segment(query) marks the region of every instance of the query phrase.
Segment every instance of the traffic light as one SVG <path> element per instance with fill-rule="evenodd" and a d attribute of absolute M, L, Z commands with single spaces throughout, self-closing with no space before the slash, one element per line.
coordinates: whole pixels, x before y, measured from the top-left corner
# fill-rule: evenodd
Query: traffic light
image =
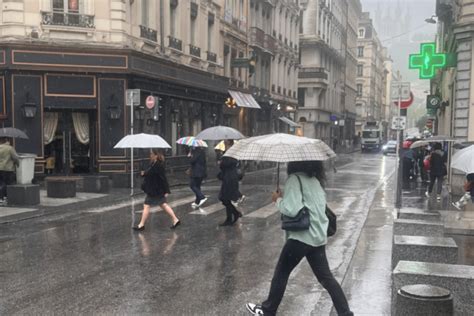
<path fill-rule="evenodd" d="M 231 109 L 236 107 L 237 106 L 236 101 L 232 98 L 230 97 L 226 99 L 225 105 L 229 108 L 231 108 Z"/>
<path fill-rule="evenodd" d="M 257 57 L 255 52 L 252 52 L 249 61 L 249 77 L 253 77 L 251 76 L 255 73 L 255 69 Z"/>

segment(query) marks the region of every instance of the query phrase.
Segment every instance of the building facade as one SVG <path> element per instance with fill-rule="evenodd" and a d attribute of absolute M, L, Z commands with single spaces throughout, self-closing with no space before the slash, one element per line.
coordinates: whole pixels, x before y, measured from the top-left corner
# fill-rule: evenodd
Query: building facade
<path fill-rule="evenodd" d="M 300 30 L 300 58 L 301 66 L 298 83 L 299 95 L 298 121 L 303 125 L 304 136 L 320 139 L 336 147 L 343 137 L 343 127 L 340 121 L 344 120 L 346 101 L 345 102 L 346 77 L 347 25 L 348 5 L 347 1 L 308 0 L 301 2 L 302 10 L 302 26 Z"/>
<path fill-rule="evenodd" d="M 2 82 L 3 112 L 1 116 L 4 125 L 20 128 L 30 136 L 30 140 L 17 140 L 15 146 L 19 152 L 29 152 L 37 155 L 36 172 L 43 173 L 45 161 L 49 156 L 56 159 L 56 173 L 100 172 L 115 175 L 123 174 L 130 169 L 129 152 L 112 148 L 134 125 L 134 132 L 157 133 L 173 145 L 168 162 L 172 166 L 186 161 L 184 149 L 174 144 L 179 137 L 193 135 L 206 127 L 222 124 L 237 128 L 249 136 L 271 132 L 275 129 L 266 122 L 275 115 L 269 104 L 275 102 L 285 106 L 296 104 L 296 29 L 298 14 L 295 3 L 245 0 L 188 1 L 183 0 L 21 0 L 17 1 L 4 1 L 0 9 L 0 78 Z M 251 25 L 262 22 L 260 28 L 268 28 L 261 18 L 264 9 L 264 17 L 280 27 L 264 31 L 264 42 L 271 46 L 269 50 L 259 51 L 256 45 L 249 46 Z M 140 106 L 135 106 L 133 125 L 131 121 L 131 107 L 127 105 L 126 89 L 140 89 Z M 252 77 L 248 65 L 239 65 L 235 61 L 239 59 L 250 59 L 254 50 L 257 55 L 257 66 Z M 159 103 L 154 109 L 145 108 L 145 100 L 150 95 L 158 97 Z M 230 92 L 237 97 L 237 106 L 224 106 Z M 137 170 L 146 153 L 137 151 Z M 251 12 L 259 14 L 250 20 Z M 251 100 L 256 97 L 261 106 Z"/>
<path fill-rule="evenodd" d="M 438 28 L 437 41 L 438 51 L 447 54 L 447 66 L 439 72 L 435 79 L 431 80 L 431 94 L 439 96 L 441 100 L 440 106 L 433 112 L 429 113 L 435 121 L 434 131 L 438 134 L 452 136 L 460 142 L 474 142 L 474 91 L 472 87 L 474 75 L 472 64 L 474 48 L 474 18 L 472 11 L 474 4 L 473 0 L 453 1 L 448 0 L 444 1 L 437 0 L 436 5 L 436 14 L 438 18 Z M 451 182 L 453 192 L 461 194 L 462 190 L 462 184 L 464 180 L 464 174 L 458 174 L 455 169 L 450 171 Z"/>
<path fill-rule="evenodd" d="M 357 114 L 356 125 L 356 132 L 360 134 L 363 123 L 367 121 L 376 121 L 387 126 L 387 120 L 385 116 L 387 104 L 386 105 L 387 85 L 387 72 L 385 68 L 385 62 L 387 58 L 386 50 L 382 45 L 378 37 L 368 12 L 363 12 L 359 22 L 357 46 L 357 56 L 358 60 L 357 69 L 357 93 L 356 110 Z"/>

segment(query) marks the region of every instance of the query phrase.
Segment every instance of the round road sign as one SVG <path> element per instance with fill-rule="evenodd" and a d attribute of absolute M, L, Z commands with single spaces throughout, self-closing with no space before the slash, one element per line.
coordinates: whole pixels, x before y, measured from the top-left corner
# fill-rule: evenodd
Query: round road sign
<path fill-rule="evenodd" d="M 410 92 L 410 99 L 406 101 L 402 101 L 401 104 L 401 109 L 406 109 L 412 104 L 414 100 L 414 96 L 412 92 Z M 398 107 L 399 106 L 399 102 L 397 101 L 398 102 L 394 102 L 394 105 Z"/>
<path fill-rule="evenodd" d="M 155 105 L 156 101 L 155 102 L 155 97 L 153 96 L 148 96 L 146 99 L 146 100 L 145 104 L 148 109 L 153 109 Z"/>

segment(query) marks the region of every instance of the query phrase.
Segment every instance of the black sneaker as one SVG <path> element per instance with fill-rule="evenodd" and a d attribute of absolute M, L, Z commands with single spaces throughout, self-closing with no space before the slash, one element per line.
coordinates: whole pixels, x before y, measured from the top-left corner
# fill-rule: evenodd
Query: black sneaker
<path fill-rule="evenodd" d="M 247 309 L 251 314 L 256 315 L 264 315 L 264 313 L 261 305 L 259 305 L 251 303 L 247 303 L 246 306 Z"/>

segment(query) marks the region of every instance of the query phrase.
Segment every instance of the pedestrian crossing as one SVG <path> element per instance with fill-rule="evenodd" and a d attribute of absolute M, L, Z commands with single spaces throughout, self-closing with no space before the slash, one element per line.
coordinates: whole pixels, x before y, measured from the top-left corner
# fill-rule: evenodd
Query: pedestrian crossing
<path fill-rule="evenodd" d="M 205 216 L 210 215 L 221 210 L 224 210 L 225 207 L 221 204 L 223 203 L 217 202 L 219 203 L 212 204 L 206 207 L 202 207 L 190 213 L 190 214 L 197 215 L 203 215 Z"/>
<path fill-rule="evenodd" d="M 245 215 L 245 217 L 254 218 L 260 218 L 265 219 L 269 217 L 278 212 L 278 210 L 274 203 L 270 203 L 262 207 L 255 211 Z"/>

